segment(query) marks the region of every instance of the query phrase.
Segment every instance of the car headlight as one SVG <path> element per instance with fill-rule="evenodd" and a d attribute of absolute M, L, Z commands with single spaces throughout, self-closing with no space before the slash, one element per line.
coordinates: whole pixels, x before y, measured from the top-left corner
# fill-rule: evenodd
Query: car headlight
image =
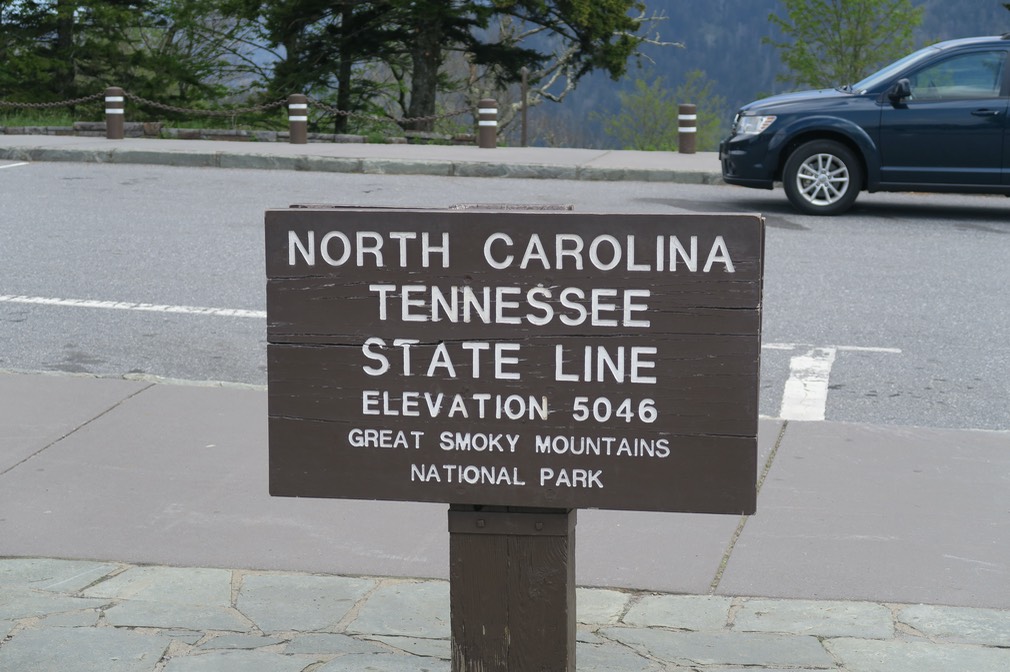
<path fill-rule="evenodd" d="M 751 135 L 759 134 L 769 128 L 777 118 L 773 115 L 738 115 L 735 126 L 736 126 L 736 134 Z"/>

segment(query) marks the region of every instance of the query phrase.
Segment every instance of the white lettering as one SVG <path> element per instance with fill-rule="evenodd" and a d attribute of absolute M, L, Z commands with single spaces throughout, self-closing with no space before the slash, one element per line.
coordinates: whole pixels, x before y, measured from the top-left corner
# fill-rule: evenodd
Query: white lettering
<path fill-rule="evenodd" d="M 629 234 L 627 237 L 627 269 L 630 271 L 648 271 L 652 269 L 649 264 L 635 264 L 635 253 L 636 249 L 635 242 L 635 236 Z"/>
<path fill-rule="evenodd" d="M 590 246 L 590 260 L 597 269 L 606 271 L 614 268 L 620 263 L 622 255 L 622 249 L 618 240 L 613 236 L 606 234 L 594 238 Z M 611 246 L 611 258 L 610 262 L 605 263 L 600 259 L 599 252 L 600 245 L 605 243 Z"/>
<path fill-rule="evenodd" d="M 448 232 L 443 232 L 441 236 L 442 245 L 436 246 L 431 244 L 429 232 L 422 232 L 422 247 L 421 251 L 422 257 L 422 265 L 425 269 L 430 267 L 430 258 L 433 253 L 439 253 L 442 258 L 442 268 L 448 268 L 450 260 L 449 245 L 449 236 Z"/>
<path fill-rule="evenodd" d="M 430 482 L 441 482 L 441 477 L 435 465 L 421 465 L 411 464 L 411 481 Z"/>
<path fill-rule="evenodd" d="M 434 354 L 431 359 L 426 375 L 433 378 L 437 369 L 444 368 L 449 378 L 456 378 L 456 374 L 445 343 L 439 343 L 436 347 Z"/>
<path fill-rule="evenodd" d="M 385 321 L 388 319 L 387 306 L 387 299 L 390 294 L 396 290 L 396 285 L 382 284 L 369 284 L 369 291 L 379 293 L 379 321 Z"/>
<path fill-rule="evenodd" d="M 368 284 L 369 291 L 377 297 L 378 320 L 389 321 L 391 312 L 405 322 L 438 322 L 444 320 L 451 322 L 518 325 L 527 322 L 536 326 L 545 326 L 556 320 L 567 326 L 581 326 L 587 323 L 600 327 L 615 327 L 648 328 L 651 323 L 649 319 L 641 319 L 640 314 L 648 311 L 648 305 L 641 300 L 652 296 L 649 289 L 594 288 L 588 292 L 578 287 L 553 288 L 540 285 L 526 289 L 517 286 L 473 287 L 469 285 L 444 288 L 425 285 Z"/>
<path fill-rule="evenodd" d="M 303 244 L 295 231 L 289 229 L 288 236 L 289 258 L 289 266 L 296 266 L 296 251 L 301 253 L 303 260 L 310 266 L 315 266 L 315 235 L 314 231 L 307 231 L 307 244 Z"/>
<path fill-rule="evenodd" d="M 349 444 L 353 447 L 361 448 L 404 449 L 420 449 L 421 438 L 425 435 L 423 431 L 411 431 L 365 428 L 353 428 L 348 432 L 347 439 Z"/>
<path fill-rule="evenodd" d="M 496 486 L 500 485 L 521 486 L 527 485 L 520 477 L 518 468 L 466 465 L 446 464 L 442 466 L 448 483 L 453 483 L 473 485 L 491 485 Z"/>
<path fill-rule="evenodd" d="M 604 382 L 610 380 L 617 383 L 655 384 L 656 380 L 654 376 L 643 375 L 643 370 L 655 369 L 655 360 L 648 358 L 657 354 L 657 348 L 650 346 L 633 346 L 629 349 L 619 345 L 612 351 L 606 346 L 584 346 L 582 351 L 583 369 L 581 373 L 566 370 L 566 365 L 577 361 L 578 346 L 571 348 L 558 344 L 555 348 L 555 370 L 554 379 L 559 382 Z M 626 371 L 630 373 L 626 382 Z"/>
<path fill-rule="evenodd" d="M 334 267 L 343 265 L 350 258 L 351 250 L 351 243 L 348 237 L 344 233 L 337 231 L 333 231 L 326 234 L 322 239 L 320 243 L 320 252 L 323 259 L 327 264 Z M 330 253 L 329 247 L 331 242 L 334 238 L 338 239 L 342 242 L 343 250 L 340 258 L 334 258 Z"/>
<path fill-rule="evenodd" d="M 369 375 L 375 376 L 382 375 L 388 371 L 390 367 L 388 359 L 380 353 L 372 351 L 372 347 L 385 347 L 385 340 L 375 337 L 371 337 L 366 340 L 362 346 L 362 353 L 369 359 L 380 363 L 377 367 L 363 366 L 363 370 Z"/>
<path fill-rule="evenodd" d="M 412 307 L 418 307 L 423 309 L 426 305 L 425 298 L 412 298 L 412 295 L 421 294 L 427 294 L 427 287 L 423 285 L 404 285 L 401 289 L 401 319 L 405 322 L 423 322 L 428 320 L 427 315 L 423 313 L 419 314 L 410 312 Z"/>
<path fill-rule="evenodd" d="M 734 265 L 729 255 L 728 249 L 722 236 L 717 236 L 713 244 L 704 268 L 704 272 L 709 272 L 714 262 L 720 262 L 724 264 L 725 271 L 728 273 L 735 273 Z"/>
<path fill-rule="evenodd" d="M 364 258 L 366 254 L 371 254 L 374 259 L 376 268 L 380 268 L 384 266 L 383 257 L 381 251 L 383 244 L 383 239 L 380 233 L 367 231 L 360 231 L 356 233 L 357 243 L 357 251 L 356 262 L 358 267 L 365 267 Z M 367 244 L 369 240 L 371 244 Z"/>
<path fill-rule="evenodd" d="M 442 431 L 439 436 L 440 441 L 439 446 L 442 451 L 461 451 L 509 453 L 514 453 L 520 436 L 516 434 L 494 433 L 477 433 Z"/>
<path fill-rule="evenodd" d="M 512 238 L 506 234 L 502 233 L 494 233 L 485 240 L 484 249 L 484 256 L 487 263 L 493 268 L 500 270 L 508 268 L 512 263 L 514 259 L 514 255 L 507 255 L 500 261 L 492 257 L 492 246 L 495 241 L 500 240 L 504 242 L 506 246 L 511 246 L 513 242 Z"/>
<path fill-rule="evenodd" d="M 538 234 L 534 233 L 530 238 L 529 242 L 520 265 L 520 269 L 526 269 L 532 259 L 540 262 L 544 270 L 550 270 L 550 264 L 545 250 Z"/>
<path fill-rule="evenodd" d="M 483 247 L 485 260 L 492 269 L 501 270 L 514 267 L 523 270 L 534 268 L 546 270 L 583 270 L 587 264 L 601 271 L 610 271 L 619 267 L 631 272 L 667 271 L 676 272 L 681 269 L 694 273 L 699 271 L 698 259 L 699 235 L 691 236 L 686 244 L 677 235 L 657 235 L 654 239 L 644 239 L 633 234 L 626 235 L 623 240 L 609 234 L 601 234 L 590 238 L 572 233 L 558 233 L 551 236 L 533 232 L 524 240 L 516 240 L 504 232 L 494 232 L 486 238 Z M 702 272 L 710 272 L 714 263 L 723 263 L 729 273 L 733 265 L 724 238 L 716 235 L 711 244 L 709 260 Z"/>
<path fill-rule="evenodd" d="M 503 353 L 509 352 L 512 353 L 519 352 L 520 348 L 520 344 L 516 343 L 495 343 L 495 378 L 498 380 L 520 380 L 520 373 L 517 371 L 506 371 L 504 367 L 519 364 L 519 358 L 515 356 L 507 356 Z"/>
<path fill-rule="evenodd" d="M 391 239 L 399 241 L 400 254 L 399 259 L 401 269 L 402 268 L 407 268 L 408 262 L 407 249 L 408 251 L 407 241 L 416 239 L 417 235 L 416 232 L 391 232 L 388 234 Z"/>
<path fill-rule="evenodd" d="M 579 487 L 588 489 L 597 488 L 601 489 L 604 487 L 601 480 L 602 470 L 590 470 L 577 468 L 569 469 L 561 469 L 556 472 L 552 468 L 540 468 L 540 483 L 541 487 L 548 485 L 559 488 L 563 487 L 570 488 Z"/>
<path fill-rule="evenodd" d="M 671 454 L 669 438 L 655 438 L 600 436 L 560 435 L 536 435 L 535 440 L 535 453 L 540 455 L 605 456 L 617 456 L 666 458 Z"/>
<path fill-rule="evenodd" d="M 679 254 L 690 272 L 697 272 L 697 255 L 698 241 L 697 236 L 692 236 L 690 240 L 691 251 L 689 255 L 678 238 L 672 235 L 669 239 L 670 254 L 670 271 L 677 271 L 677 258 Z"/>
<path fill-rule="evenodd" d="M 651 327 L 651 321 L 647 319 L 641 320 L 633 318 L 633 313 L 643 312 L 648 310 L 648 306 L 643 303 L 634 303 L 634 298 L 649 298 L 651 294 L 650 290 L 644 289 L 629 289 L 624 291 L 623 302 L 623 313 L 622 326 L 626 327 L 647 328 Z"/>
<path fill-rule="evenodd" d="M 510 395 L 484 393 L 455 394 L 448 397 L 443 393 L 414 391 L 362 390 L 362 415 L 395 417 L 399 416 L 441 418 L 440 417 L 469 419 L 469 418 L 519 421 L 548 420 L 551 411 L 547 396 L 510 394 Z"/>
<path fill-rule="evenodd" d="M 583 263 L 582 252 L 584 247 L 584 243 L 581 236 L 574 234 L 557 234 L 556 239 L 556 268 L 562 271 L 564 267 L 563 260 L 564 257 L 571 257 L 574 261 L 574 270 L 583 270 Z M 570 248 L 567 244 L 571 243 Z"/>

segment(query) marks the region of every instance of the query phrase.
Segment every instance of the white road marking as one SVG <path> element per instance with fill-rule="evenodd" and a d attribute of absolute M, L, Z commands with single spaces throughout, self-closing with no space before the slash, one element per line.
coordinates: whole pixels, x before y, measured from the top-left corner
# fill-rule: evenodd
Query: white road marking
<path fill-rule="evenodd" d="M 812 421 L 824 421 L 830 373 L 838 349 L 834 347 L 811 348 L 806 354 L 792 357 L 790 363 L 790 375 L 784 387 L 780 415 L 783 420 Z"/>
<path fill-rule="evenodd" d="M 855 352 L 889 354 L 901 354 L 902 350 L 898 348 L 884 347 L 829 345 L 821 346 L 799 343 L 763 343 L 762 350 L 792 351 L 799 349 L 807 350 L 805 354 L 792 357 L 790 361 L 790 374 L 784 386 L 780 412 L 778 419 L 808 421 L 824 421 L 827 398 L 831 370 L 838 352 Z"/>
<path fill-rule="evenodd" d="M 824 421 L 830 373 L 838 351 L 901 354 L 901 349 L 896 348 L 857 346 L 817 346 L 799 343 L 764 343 L 761 349 L 787 351 L 806 349 L 807 353 L 792 357 L 790 361 L 790 375 L 784 386 L 779 420 Z M 203 316 L 266 319 L 266 311 L 239 309 L 81 299 L 73 299 L 16 295 L 0 295 L 0 303 L 165 313 Z"/>
<path fill-rule="evenodd" d="M 856 346 L 829 345 L 831 346 L 817 346 L 820 347 L 829 347 L 839 351 L 865 352 L 891 354 L 901 354 L 902 350 L 898 348 L 880 347 Z M 790 351 L 799 348 L 805 348 L 814 347 L 814 344 L 794 343 L 764 343 L 761 348 L 769 350 L 781 350 Z"/>
<path fill-rule="evenodd" d="M 266 312 L 253 310 L 176 305 L 172 305 L 79 299 L 70 299 L 43 297 L 7 295 L 0 295 L 0 303 L 6 303 L 51 306 L 91 308 L 117 310 L 123 310 L 223 317 L 233 317 L 266 319 Z"/>
<path fill-rule="evenodd" d="M 17 167 L 30 165 L 26 162 L 20 162 L 18 163 L 8 164 L 4 165 L 0 165 L 0 169 Z"/>

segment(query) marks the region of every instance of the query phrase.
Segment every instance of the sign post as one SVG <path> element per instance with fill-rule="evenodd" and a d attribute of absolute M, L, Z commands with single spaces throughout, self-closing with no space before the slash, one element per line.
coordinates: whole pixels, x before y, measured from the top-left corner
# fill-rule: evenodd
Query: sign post
<path fill-rule="evenodd" d="M 449 516 L 450 548 L 450 610 L 453 670 L 460 672 L 539 670 L 575 671 L 576 604 L 575 599 L 575 511 L 560 509 L 519 509 L 450 505 Z"/>
<path fill-rule="evenodd" d="M 579 508 L 747 514 L 756 508 L 756 449 L 764 223 L 757 215 L 590 214 L 562 212 L 394 210 L 309 207 L 270 211 L 266 215 L 270 493 L 275 496 L 377 499 L 449 503 L 453 670 L 574 669 L 574 511 Z"/>

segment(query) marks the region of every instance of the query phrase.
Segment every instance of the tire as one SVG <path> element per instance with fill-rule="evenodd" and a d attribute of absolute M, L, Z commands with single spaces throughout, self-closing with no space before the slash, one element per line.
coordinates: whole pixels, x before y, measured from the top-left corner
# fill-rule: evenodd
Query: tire
<path fill-rule="evenodd" d="M 861 163 L 854 153 L 843 144 L 830 140 L 814 140 L 801 145 L 788 158 L 783 169 L 783 185 L 788 199 L 798 211 L 812 215 L 836 215 L 847 211 L 855 201 L 863 184 L 863 172 Z"/>

